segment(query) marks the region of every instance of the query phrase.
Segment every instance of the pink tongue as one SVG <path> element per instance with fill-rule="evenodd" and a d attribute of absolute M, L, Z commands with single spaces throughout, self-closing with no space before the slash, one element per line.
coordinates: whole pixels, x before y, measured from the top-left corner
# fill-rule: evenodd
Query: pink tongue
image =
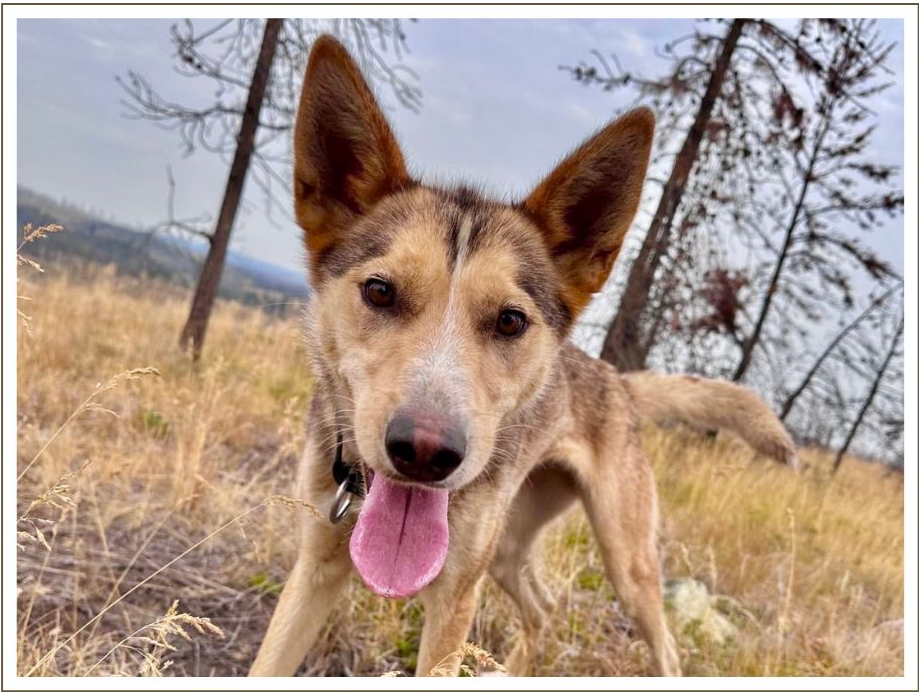
<path fill-rule="evenodd" d="M 365 583 L 376 595 L 392 598 L 408 597 L 416 593 L 432 581 L 439 573 L 446 559 L 449 537 L 447 518 L 448 491 L 397 484 L 378 472 L 374 476 L 350 540 L 350 554 L 355 567 Z"/>

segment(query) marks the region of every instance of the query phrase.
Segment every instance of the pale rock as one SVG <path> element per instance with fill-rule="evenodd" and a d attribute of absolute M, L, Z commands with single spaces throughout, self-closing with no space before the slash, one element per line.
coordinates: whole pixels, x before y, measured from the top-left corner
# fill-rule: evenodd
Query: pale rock
<path fill-rule="evenodd" d="M 724 645 L 736 637 L 738 630 L 734 623 L 721 611 L 728 602 L 734 603 L 732 599 L 711 595 L 704 583 L 690 578 L 680 578 L 667 581 L 664 587 L 664 600 L 676 633 L 704 639 L 715 644 Z"/>

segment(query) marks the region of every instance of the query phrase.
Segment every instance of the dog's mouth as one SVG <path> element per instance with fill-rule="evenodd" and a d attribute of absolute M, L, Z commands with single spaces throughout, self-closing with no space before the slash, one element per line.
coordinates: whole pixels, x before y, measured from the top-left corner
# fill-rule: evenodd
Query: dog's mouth
<path fill-rule="evenodd" d="M 446 560 L 449 541 L 447 514 L 449 492 L 444 489 L 399 483 L 380 473 L 375 474 L 365 467 L 367 493 L 350 540 L 350 553 L 354 566 L 369 589 L 378 595 L 390 598 L 405 598 L 413 595 L 429 584 L 440 572 Z"/>

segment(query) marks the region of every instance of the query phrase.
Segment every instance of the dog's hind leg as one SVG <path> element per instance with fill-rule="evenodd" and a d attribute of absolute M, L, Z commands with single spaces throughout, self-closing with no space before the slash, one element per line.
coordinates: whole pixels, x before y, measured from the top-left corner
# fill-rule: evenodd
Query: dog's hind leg
<path fill-rule="evenodd" d="M 630 440 L 617 448 L 622 449 L 621 456 L 607 464 L 596 464 L 584 470 L 586 477 L 582 478 L 581 493 L 608 575 L 619 598 L 651 649 L 652 660 L 657 674 L 667 676 L 680 675 L 679 655 L 665 617 L 661 585 L 661 574 L 657 544 L 657 494 L 652 470 L 636 440 Z"/>
<path fill-rule="evenodd" d="M 510 675 L 525 675 L 529 673 L 534 645 L 548 616 L 554 608 L 554 600 L 540 578 L 532 556 L 531 549 L 542 528 L 571 506 L 577 496 L 573 478 L 561 468 L 548 466 L 535 470 L 527 477 L 514 500 L 494 557 L 490 566 L 490 575 L 518 606 L 522 621 L 522 632 L 505 663 Z"/>

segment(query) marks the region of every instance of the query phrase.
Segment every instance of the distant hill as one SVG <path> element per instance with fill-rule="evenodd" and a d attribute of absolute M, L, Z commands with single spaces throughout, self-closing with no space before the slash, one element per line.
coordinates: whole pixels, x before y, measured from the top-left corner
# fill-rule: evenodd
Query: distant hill
<path fill-rule="evenodd" d="M 67 231 L 54 236 L 53 240 L 34 243 L 23 249 L 26 255 L 69 262 L 74 260 L 114 265 L 119 273 L 163 278 L 182 286 L 194 287 L 205 252 L 205 243 L 171 235 L 153 234 L 129 228 L 20 186 L 17 190 L 17 236 L 20 241 L 25 224 L 36 226 L 52 223 L 61 224 Z M 289 308 L 282 303 L 303 302 L 310 292 L 304 276 L 297 272 L 230 251 L 219 288 L 221 297 L 261 306 L 275 312 L 287 312 Z"/>

